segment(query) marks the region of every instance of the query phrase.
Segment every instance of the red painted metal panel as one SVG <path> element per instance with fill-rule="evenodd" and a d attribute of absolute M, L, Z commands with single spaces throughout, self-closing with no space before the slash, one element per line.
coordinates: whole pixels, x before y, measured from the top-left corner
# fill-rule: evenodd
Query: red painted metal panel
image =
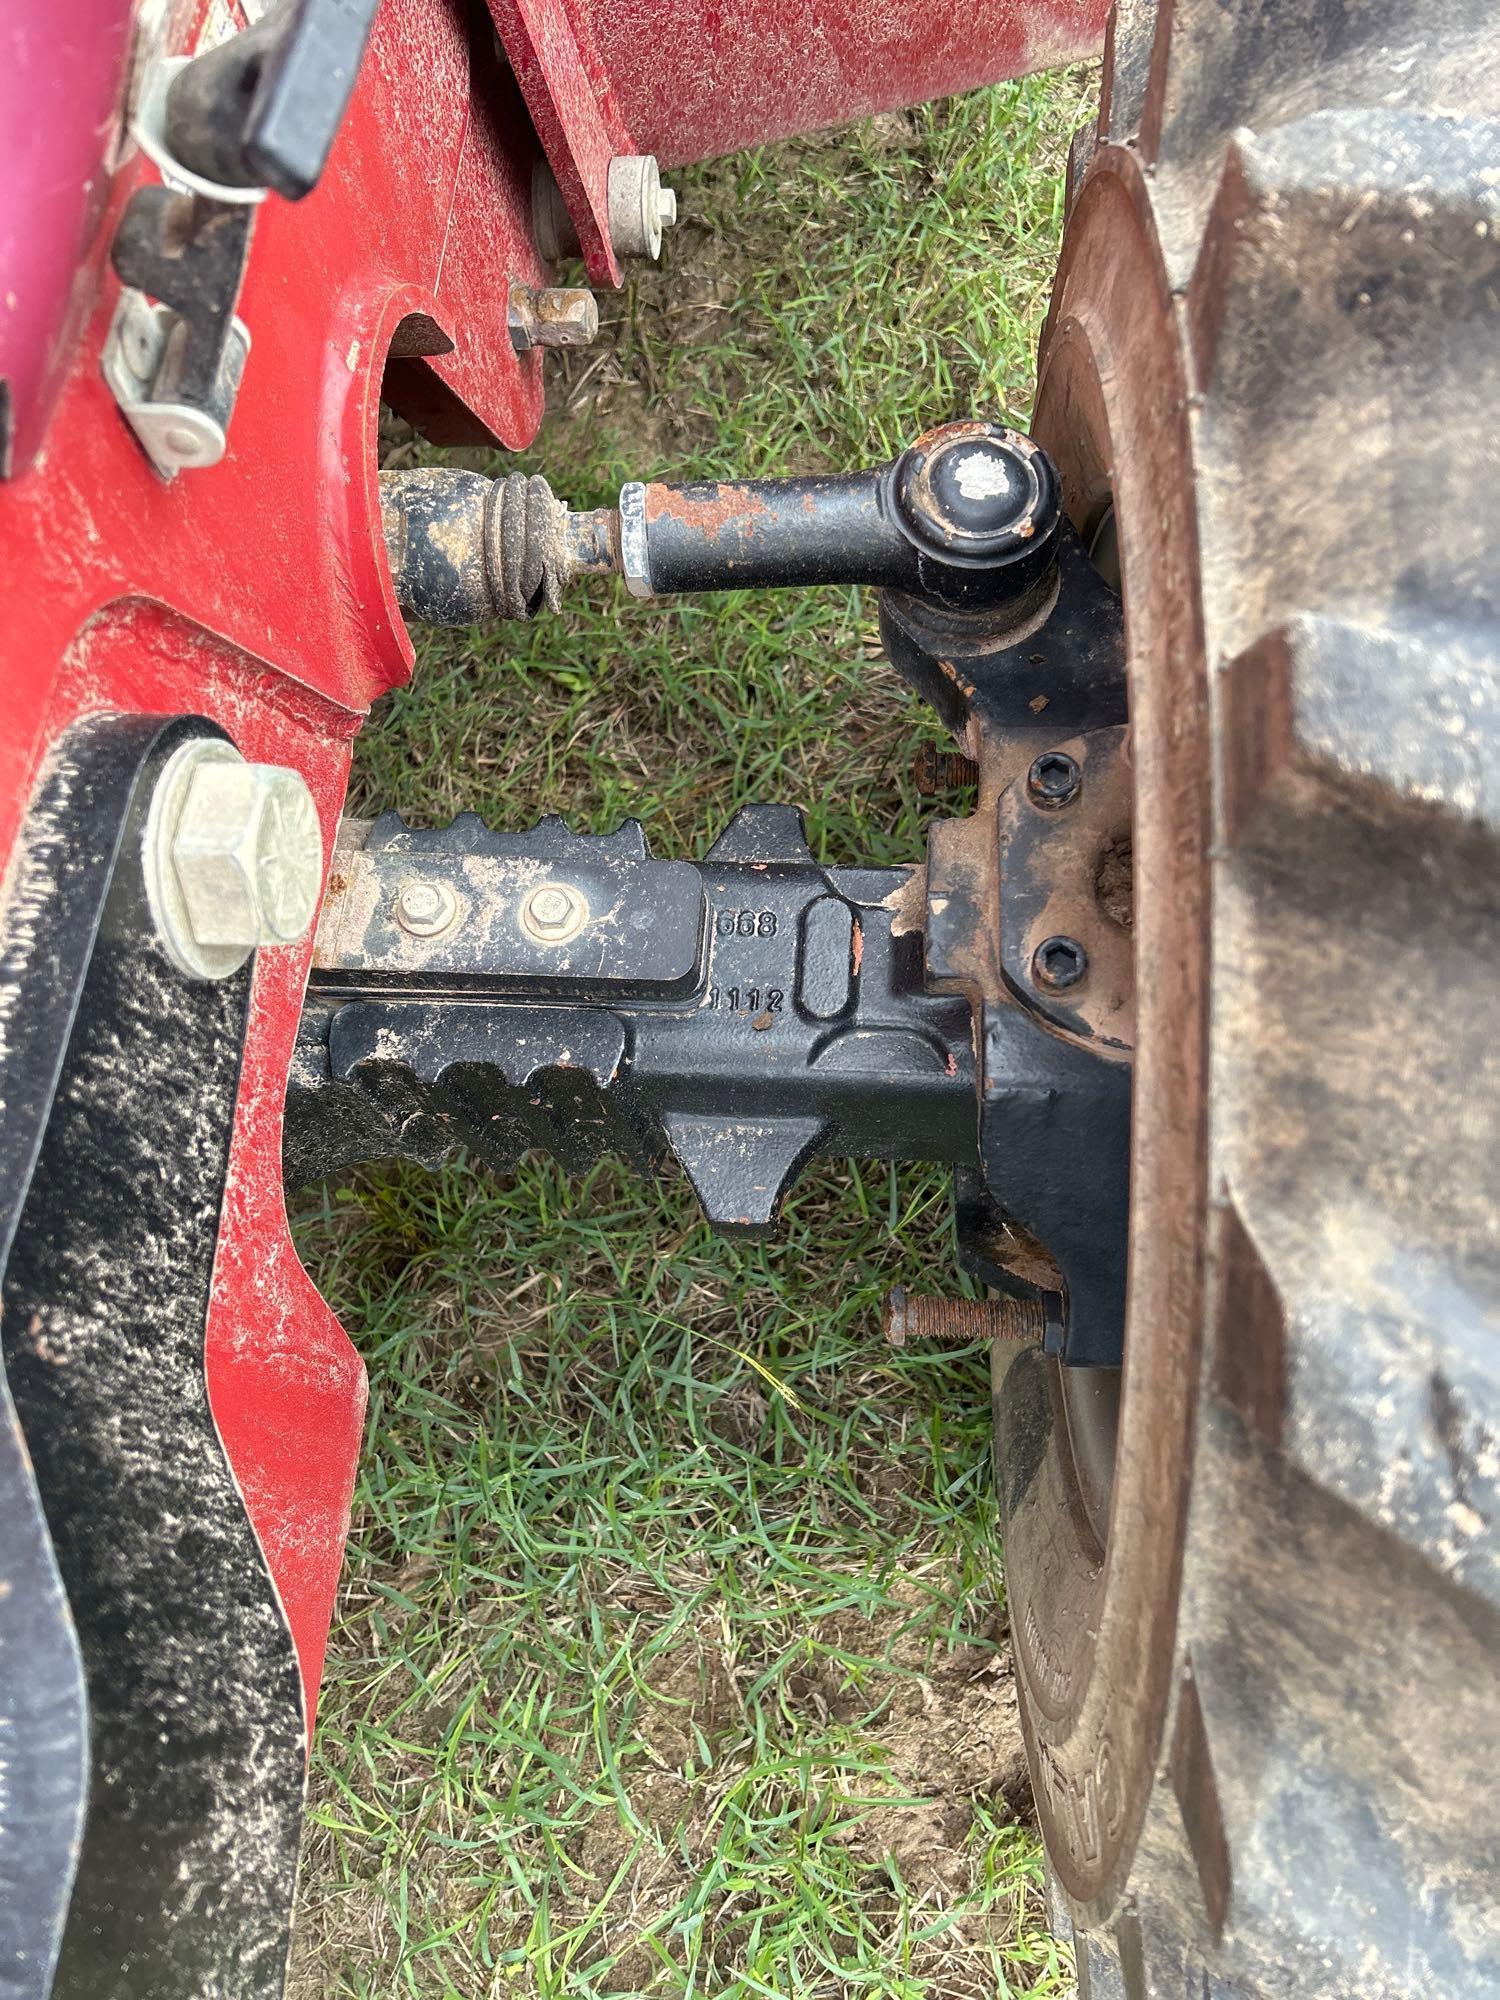
<path fill-rule="evenodd" d="M 118 138 L 120 85 L 134 0 L 69 0 L 66 37 L 49 11 L 37 8 L 34 19 L 18 21 L 0 63 L 0 327 L 0 392 L 9 410 L 0 409 L 0 476 L 28 465 L 41 441 L 76 335 L 92 299 L 100 223 L 110 189 L 110 161 Z"/>
<path fill-rule="evenodd" d="M 607 71 L 591 36 L 588 17 L 579 0 L 487 0 L 497 33 L 509 59 L 557 183 L 575 223 L 587 272 L 592 282 L 617 286 L 622 282 L 621 268 L 611 245 L 608 223 L 607 175 L 611 158 L 636 151 L 613 96 Z"/>
<path fill-rule="evenodd" d="M 586 20 L 635 151 L 655 153 L 664 166 L 707 158 L 768 140 L 947 95 L 1070 60 L 1100 49 L 1110 0 L 974 0 L 962 7 L 888 0 L 736 0 L 573 0 Z"/>

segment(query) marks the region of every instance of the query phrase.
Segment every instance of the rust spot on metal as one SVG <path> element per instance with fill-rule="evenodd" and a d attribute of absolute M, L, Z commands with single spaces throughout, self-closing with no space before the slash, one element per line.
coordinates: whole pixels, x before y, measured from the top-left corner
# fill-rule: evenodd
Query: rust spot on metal
<path fill-rule="evenodd" d="M 1133 843 L 1128 835 L 1108 843 L 1099 856 L 1095 879 L 1096 899 L 1106 916 L 1126 930 L 1133 928 Z"/>
<path fill-rule="evenodd" d="M 763 498 L 750 486 L 707 482 L 691 488 L 653 482 L 645 488 L 645 512 L 648 525 L 669 518 L 714 542 L 726 530 L 747 541 L 756 533 L 757 518 L 770 512 Z"/>
<path fill-rule="evenodd" d="M 967 418 L 948 422 L 931 428 L 919 435 L 910 448 L 913 454 L 930 450 L 933 445 L 940 442 L 946 444 L 961 438 L 988 438 L 991 433 L 991 425 L 988 419 Z"/>
<path fill-rule="evenodd" d="M 967 697 L 972 698 L 975 693 L 974 684 L 962 676 L 952 659 L 938 658 L 936 663 L 941 673 Z"/>

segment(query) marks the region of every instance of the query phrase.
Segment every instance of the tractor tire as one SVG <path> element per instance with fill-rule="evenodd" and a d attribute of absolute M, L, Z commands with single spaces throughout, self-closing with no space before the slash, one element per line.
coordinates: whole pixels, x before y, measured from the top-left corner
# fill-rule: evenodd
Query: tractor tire
<path fill-rule="evenodd" d="M 1138 1015 L 1125 1363 L 1122 1372 L 1065 1371 L 1038 1350 L 996 1347 L 996 1453 L 1017 1682 L 1059 1929 L 1075 1938 L 1081 2000 L 1249 1996 L 1327 2000 L 1500 1995 L 1500 1056 L 1500 496 L 1500 127 L 1500 11 L 1491 0 L 1170 0 L 1121 3 L 1110 34 L 1098 123 L 1075 147 L 1065 239 L 1041 351 L 1035 433 L 1058 460 L 1074 524 L 1116 541 L 1129 647 Z"/>

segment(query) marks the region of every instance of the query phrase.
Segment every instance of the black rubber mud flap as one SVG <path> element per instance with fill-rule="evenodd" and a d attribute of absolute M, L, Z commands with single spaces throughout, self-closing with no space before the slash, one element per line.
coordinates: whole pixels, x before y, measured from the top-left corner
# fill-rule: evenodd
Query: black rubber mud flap
<path fill-rule="evenodd" d="M 57 749 L 25 827 L 9 905 L 3 991 L 12 1041 L 7 1049 L 4 1186 L 13 1203 L 1 1325 L 9 1423 L 0 1424 L 0 1575 L 17 1589 L 0 1593 L 0 1723 L 10 1773 L 0 1800 L 0 1990 L 8 2000 L 196 2000 L 269 2000 L 283 1990 L 304 1778 L 305 1729 L 300 1679 L 289 1630 L 213 1423 L 205 1377 L 204 1334 L 246 1023 L 251 967 L 217 984 L 185 980 L 157 943 L 145 900 L 139 848 L 154 776 L 184 737 L 221 733 L 203 721 L 103 717 L 79 726 Z"/>

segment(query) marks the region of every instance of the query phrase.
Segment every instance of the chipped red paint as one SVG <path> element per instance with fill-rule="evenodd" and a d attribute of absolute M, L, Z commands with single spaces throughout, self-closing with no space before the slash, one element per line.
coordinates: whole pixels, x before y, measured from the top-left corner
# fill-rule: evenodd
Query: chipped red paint
<path fill-rule="evenodd" d="M 0 489 L 6 703 L 0 718 L 0 859 L 6 860 L 49 745 L 79 716 L 103 710 L 201 714 L 220 722 L 247 757 L 295 766 L 314 790 L 329 854 L 347 780 L 351 741 L 372 701 L 408 677 L 413 659 L 385 566 L 375 472 L 380 389 L 442 441 L 487 438 L 517 449 L 533 439 L 542 411 L 541 354 L 515 355 L 507 333 L 507 284 L 548 281 L 531 238 L 531 178 L 543 150 L 572 209 L 595 282 L 619 282 L 606 234 L 606 176 L 611 154 L 648 149 L 677 162 L 1059 61 L 1098 44 L 1105 9 L 1099 0 L 986 0 L 959 20 L 932 0 L 903 8 L 861 0 L 803 10 L 756 0 L 730 14 L 697 0 L 489 0 L 511 67 L 462 0 L 385 0 L 351 109 L 318 190 L 296 207 L 271 200 L 259 217 L 240 309 L 254 340 L 223 463 L 164 484 L 149 467 L 104 386 L 98 360 L 118 289 L 105 260 L 114 218 L 149 170 L 137 154 L 111 175 L 112 121 L 100 111 L 119 67 L 118 9 L 104 0 L 90 69 L 66 74 L 93 126 L 75 120 L 59 157 L 89 185 L 56 212 L 11 202 L 33 233 L 64 209 L 72 282 L 62 289 L 48 247 L 6 231 L 0 306 L 28 329 L 24 452 Z M 282 1105 L 312 944 L 260 954 L 206 1339 L 213 1414 L 291 1622 L 312 1714 L 344 1540 L 364 1407 L 364 1370 L 346 1335 L 295 1259 L 279 1182 Z M 0 31 L 0 59 L 44 43 L 68 64 L 51 0 L 18 0 Z M 17 197 L 34 171 L 10 131 L 8 188 Z"/>

